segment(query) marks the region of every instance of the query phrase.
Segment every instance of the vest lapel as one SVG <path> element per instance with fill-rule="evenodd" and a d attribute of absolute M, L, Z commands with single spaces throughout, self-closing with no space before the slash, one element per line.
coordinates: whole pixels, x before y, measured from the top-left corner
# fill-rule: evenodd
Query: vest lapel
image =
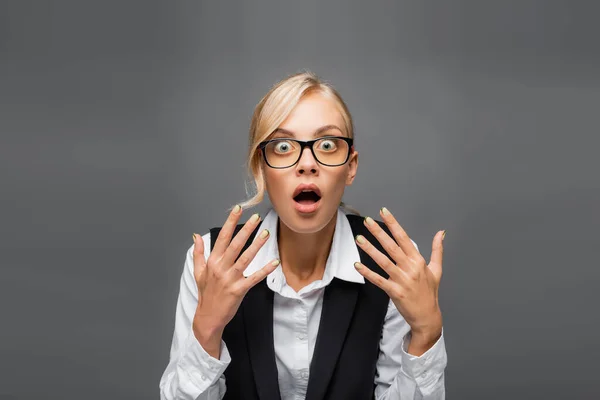
<path fill-rule="evenodd" d="M 243 306 L 244 320 L 247 336 L 248 350 L 258 394 L 260 399 L 264 400 L 281 399 L 279 390 L 278 373 L 275 358 L 273 330 L 273 298 L 274 294 L 268 287 L 265 279 L 254 287 L 246 294 Z"/>
<path fill-rule="evenodd" d="M 344 343 L 354 311 L 361 284 L 347 282 L 334 278 L 332 282 L 327 286 L 324 293 L 322 313 L 315 347 L 310 367 L 310 377 L 307 390 L 306 400 L 319 400 L 323 399 L 336 366 L 339 355 Z"/>
<path fill-rule="evenodd" d="M 310 375 L 306 400 L 323 400 L 336 367 L 337 362 L 345 341 L 354 312 L 359 293 L 363 284 L 348 282 L 335 278 L 325 289 L 322 312 L 317 339 L 310 368 Z M 363 224 L 364 217 L 352 215 L 347 215 L 353 235 L 362 234 L 381 251 L 385 252 L 379 243 Z M 362 249 L 358 248 L 360 261 L 387 279 L 387 275 Z M 383 223 L 379 224 L 389 234 L 391 233 Z"/>

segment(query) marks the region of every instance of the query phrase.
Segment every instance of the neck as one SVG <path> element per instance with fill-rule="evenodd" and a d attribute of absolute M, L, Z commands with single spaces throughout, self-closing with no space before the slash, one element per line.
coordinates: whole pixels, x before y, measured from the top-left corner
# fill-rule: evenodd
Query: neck
<path fill-rule="evenodd" d="M 296 291 L 316 280 L 322 279 L 333 239 L 337 217 L 336 213 L 329 223 L 317 233 L 303 234 L 292 231 L 278 220 L 278 241 L 279 253 L 281 260 L 281 266 L 288 285 Z"/>

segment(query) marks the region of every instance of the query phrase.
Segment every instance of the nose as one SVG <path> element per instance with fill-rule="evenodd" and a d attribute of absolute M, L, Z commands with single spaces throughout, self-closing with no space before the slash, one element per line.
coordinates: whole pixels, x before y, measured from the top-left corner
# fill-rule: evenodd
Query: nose
<path fill-rule="evenodd" d="M 296 166 L 296 172 L 301 175 L 306 173 L 310 173 L 315 174 L 318 170 L 318 163 L 314 157 L 310 149 L 305 147 L 302 151 L 301 156 Z"/>

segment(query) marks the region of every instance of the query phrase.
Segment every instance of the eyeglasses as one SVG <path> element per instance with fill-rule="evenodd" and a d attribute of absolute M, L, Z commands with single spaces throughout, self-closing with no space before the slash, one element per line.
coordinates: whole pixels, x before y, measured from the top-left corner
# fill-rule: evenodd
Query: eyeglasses
<path fill-rule="evenodd" d="M 299 161 L 305 147 L 309 147 L 314 157 L 320 164 L 328 166 L 339 166 L 344 164 L 348 161 L 353 143 L 353 139 L 339 136 L 326 136 L 320 138 L 308 141 L 304 141 L 288 138 L 279 138 L 266 141 L 260 143 L 259 147 L 262 151 L 265 161 L 269 167 L 278 169 L 291 167 Z"/>

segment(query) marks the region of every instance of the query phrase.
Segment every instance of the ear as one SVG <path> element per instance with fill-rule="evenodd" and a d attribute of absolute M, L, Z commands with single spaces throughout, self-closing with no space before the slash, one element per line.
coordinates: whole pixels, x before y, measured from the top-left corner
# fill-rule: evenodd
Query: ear
<path fill-rule="evenodd" d="M 358 163 L 358 151 L 354 150 L 354 148 L 352 148 L 353 150 L 350 156 L 348 163 L 348 172 L 346 180 L 346 186 L 350 186 L 353 182 L 357 173 Z"/>

